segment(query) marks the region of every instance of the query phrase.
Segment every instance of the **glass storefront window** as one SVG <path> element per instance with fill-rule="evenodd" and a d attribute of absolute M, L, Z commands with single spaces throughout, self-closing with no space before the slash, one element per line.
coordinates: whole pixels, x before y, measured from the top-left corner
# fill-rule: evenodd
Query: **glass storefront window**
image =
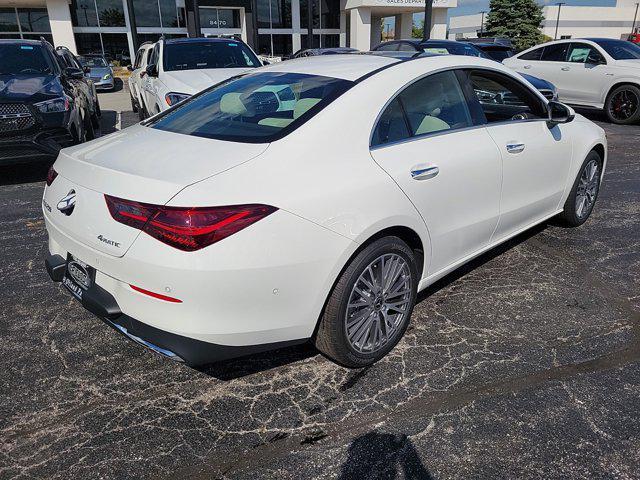
<path fill-rule="evenodd" d="M 92 54 L 102 54 L 102 46 L 100 38 L 100 34 L 96 33 L 74 33 L 75 40 L 77 51 L 79 55 Z"/>
<path fill-rule="evenodd" d="M 321 0 L 320 4 L 320 8 L 322 19 L 321 28 L 326 29 L 340 29 L 340 0 Z M 324 41 L 323 44 L 324 47 Z"/>
<path fill-rule="evenodd" d="M 109 61 L 115 61 L 119 62 L 121 66 L 125 66 L 131 64 L 131 60 L 128 43 L 127 36 L 125 33 L 102 33 L 102 40 L 105 58 Z"/>
<path fill-rule="evenodd" d="M 258 0 L 257 4 L 258 10 L 258 28 L 292 28 L 291 4 L 291 0 Z"/>
<path fill-rule="evenodd" d="M 125 27 L 125 18 L 122 0 L 95 0 L 98 8 L 98 14 L 99 22 L 101 27 Z"/>
<path fill-rule="evenodd" d="M 288 34 L 260 34 L 258 37 L 258 51 L 260 55 L 277 56 L 287 55 L 292 53 L 292 35 Z M 271 47 L 272 39 L 273 41 L 273 51 Z"/>
<path fill-rule="evenodd" d="M 325 48 L 336 48 L 340 46 L 340 35 L 338 34 L 323 34 L 322 36 L 321 34 L 322 40 L 322 47 Z"/>
<path fill-rule="evenodd" d="M 41 36 L 43 38 L 51 44 L 53 45 L 53 36 L 50 34 L 42 33 L 44 34 L 37 33 L 39 34 L 23 34 L 23 39 L 34 40 L 40 40 Z"/>
<path fill-rule="evenodd" d="M 313 34 L 313 40 L 312 45 L 308 45 L 308 35 L 301 35 L 301 47 L 302 49 L 313 48 L 319 48 L 320 44 L 320 35 L 315 34 L 314 36 Z"/>
<path fill-rule="evenodd" d="M 0 8 L 0 32 L 18 32 L 18 25 L 17 21 L 16 12 L 14 8 Z"/>
<path fill-rule="evenodd" d="M 200 7 L 199 11 L 200 23 L 201 28 L 205 29 L 208 28 L 240 28 L 240 11 L 237 9 L 226 9 L 220 8 Z"/>
<path fill-rule="evenodd" d="M 180 23 L 180 10 L 185 10 L 181 8 L 178 8 L 176 0 L 159 0 L 160 9 L 162 26 L 165 28 L 169 28 L 184 27 L 186 26 L 184 22 Z M 182 18 L 184 18 L 184 13 L 182 13 Z"/>
<path fill-rule="evenodd" d="M 157 0 L 134 0 L 134 11 L 136 19 L 136 23 L 138 27 L 161 27 L 159 6 Z"/>
<path fill-rule="evenodd" d="M 73 26 L 88 27 L 94 27 L 98 26 L 98 17 L 94 0 L 72 0 L 70 8 Z"/>
<path fill-rule="evenodd" d="M 46 8 L 35 8 L 23 9 L 18 9 L 18 15 L 22 32 L 51 32 L 48 14 Z"/>

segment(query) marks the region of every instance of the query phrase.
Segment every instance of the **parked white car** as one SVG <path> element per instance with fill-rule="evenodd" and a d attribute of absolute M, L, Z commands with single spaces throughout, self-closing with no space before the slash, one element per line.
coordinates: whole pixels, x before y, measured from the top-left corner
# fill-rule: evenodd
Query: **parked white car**
<path fill-rule="evenodd" d="M 154 46 L 150 56 L 143 81 L 142 96 L 145 116 L 150 116 L 166 110 L 177 103 L 209 87 L 250 70 L 259 67 L 263 64 L 249 46 L 237 39 L 221 38 L 181 38 L 179 39 L 160 39 Z"/>
<path fill-rule="evenodd" d="M 129 66 L 131 73 L 128 80 L 132 110 L 138 113 L 141 120 L 144 119 L 144 111 L 142 94 L 144 77 L 146 76 L 146 69 L 154 44 L 153 42 L 145 42 L 139 47 L 135 57 L 134 64 Z"/>
<path fill-rule="evenodd" d="M 531 48 L 518 55 L 504 60 L 504 64 L 519 72 L 533 75 L 549 81 L 556 85 L 561 101 L 577 106 L 603 109 L 611 122 L 619 124 L 630 124 L 640 122 L 640 46 L 627 41 L 611 39 L 572 39 L 552 42 Z"/>
<path fill-rule="evenodd" d="M 130 338 L 174 360 L 198 364 L 311 340 L 336 363 L 359 368 L 380 359 L 396 345 L 406 330 L 418 292 L 471 259 L 539 223 L 556 216 L 570 227 L 585 223 L 595 204 L 606 163 L 607 142 L 602 129 L 562 104 L 549 101 L 513 71 L 494 61 L 471 57 L 439 56 L 403 60 L 371 55 L 331 55 L 288 61 L 266 67 L 211 89 L 154 118 L 104 138 L 62 151 L 49 174 L 42 204 L 51 251 L 46 263 L 51 278 L 62 282 L 85 307 Z M 295 102 L 284 103 L 277 97 L 279 92 L 292 92 Z"/>

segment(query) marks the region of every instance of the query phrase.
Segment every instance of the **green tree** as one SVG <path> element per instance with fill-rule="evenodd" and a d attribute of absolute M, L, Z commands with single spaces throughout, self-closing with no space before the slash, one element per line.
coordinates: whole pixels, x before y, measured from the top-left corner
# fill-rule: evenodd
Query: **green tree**
<path fill-rule="evenodd" d="M 542 42 L 543 37 L 540 28 L 544 18 L 541 7 L 533 0 L 490 0 L 490 12 L 487 17 L 486 26 L 486 31 L 489 35 L 499 37 L 506 37 L 511 39 L 518 50 L 526 49 Z"/>
<path fill-rule="evenodd" d="M 424 20 L 422 20 L 421 23 L 420 27 L 418 27 L 414 24 L 413 23 L 412 30 L 412 38 L 417 38 L 421 39 L 423 38 L 424 28 Z"/>

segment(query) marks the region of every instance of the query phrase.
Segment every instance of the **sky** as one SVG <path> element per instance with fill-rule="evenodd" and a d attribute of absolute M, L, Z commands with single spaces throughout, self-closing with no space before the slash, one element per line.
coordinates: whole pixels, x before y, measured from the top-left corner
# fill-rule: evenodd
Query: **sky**
<path fill-rule="evenodd" d="M 488 10 L 489 4 L 489 0 L 458 0 L 458 7 L 449 11 L 451 16 L 466 15 L 478 13 L 483 10 Z M 615 6 L 617 0 L 561 0 L 568 5 L 593 6 Z M 542 5 L 553 5 L 558 2 L 555 0 L 543 0 L 538 2 Z"/>
<path fill-rule="evenodd" d="M 489 0 L 458 0 L 458 7 L 449 10 L 449 16 L 469 15 L 478 13 L 484 10 L 489 10 Z M 616 0 L 562 0 L 566 5 L 583 6 L 616 6 Z M 559 0 L 537 0 L 540 5 L 555 5 Z M 423 14 L 414 14 L 414 24 L 420 25 L 424 17 Z M 393 29 L 394 23 L 394 19 L 390 17 L 385 19 L 385 30 L 388 23 L 388 28 Z"/>

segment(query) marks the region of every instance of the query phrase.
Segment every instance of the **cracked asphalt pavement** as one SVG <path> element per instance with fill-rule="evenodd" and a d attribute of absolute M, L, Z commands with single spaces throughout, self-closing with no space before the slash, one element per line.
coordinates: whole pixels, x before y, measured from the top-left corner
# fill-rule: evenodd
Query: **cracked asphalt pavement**
<path fill-rule="evenodd" d="M 640 126 L 622 127 L 605 124 L 610 144 L 610 160 L 599 199 L 591 219 L 579 229 L 565 229 L 547 223 L 486 254 L 421 294 L 406 336 L 390 355 L 369 369 L 349 370 L 336 366 L 307 345 L 231 361 L 196 370 L 166 360 L 123 337 L 80 307 L 58 284 L 51 283 L 43 266 L 47 243 L 40 206 L 46 166 L 0 169 L 0 230 L 2 294 L 0 298 L 0 478 L 92 479 L 167 478 L 301 479 L 558 478 L 640 478 Z M 122 125 L 132 122 L 132 114 L 124 112 Z M 105 123 L 116 116 L 107 110 Z"/>

